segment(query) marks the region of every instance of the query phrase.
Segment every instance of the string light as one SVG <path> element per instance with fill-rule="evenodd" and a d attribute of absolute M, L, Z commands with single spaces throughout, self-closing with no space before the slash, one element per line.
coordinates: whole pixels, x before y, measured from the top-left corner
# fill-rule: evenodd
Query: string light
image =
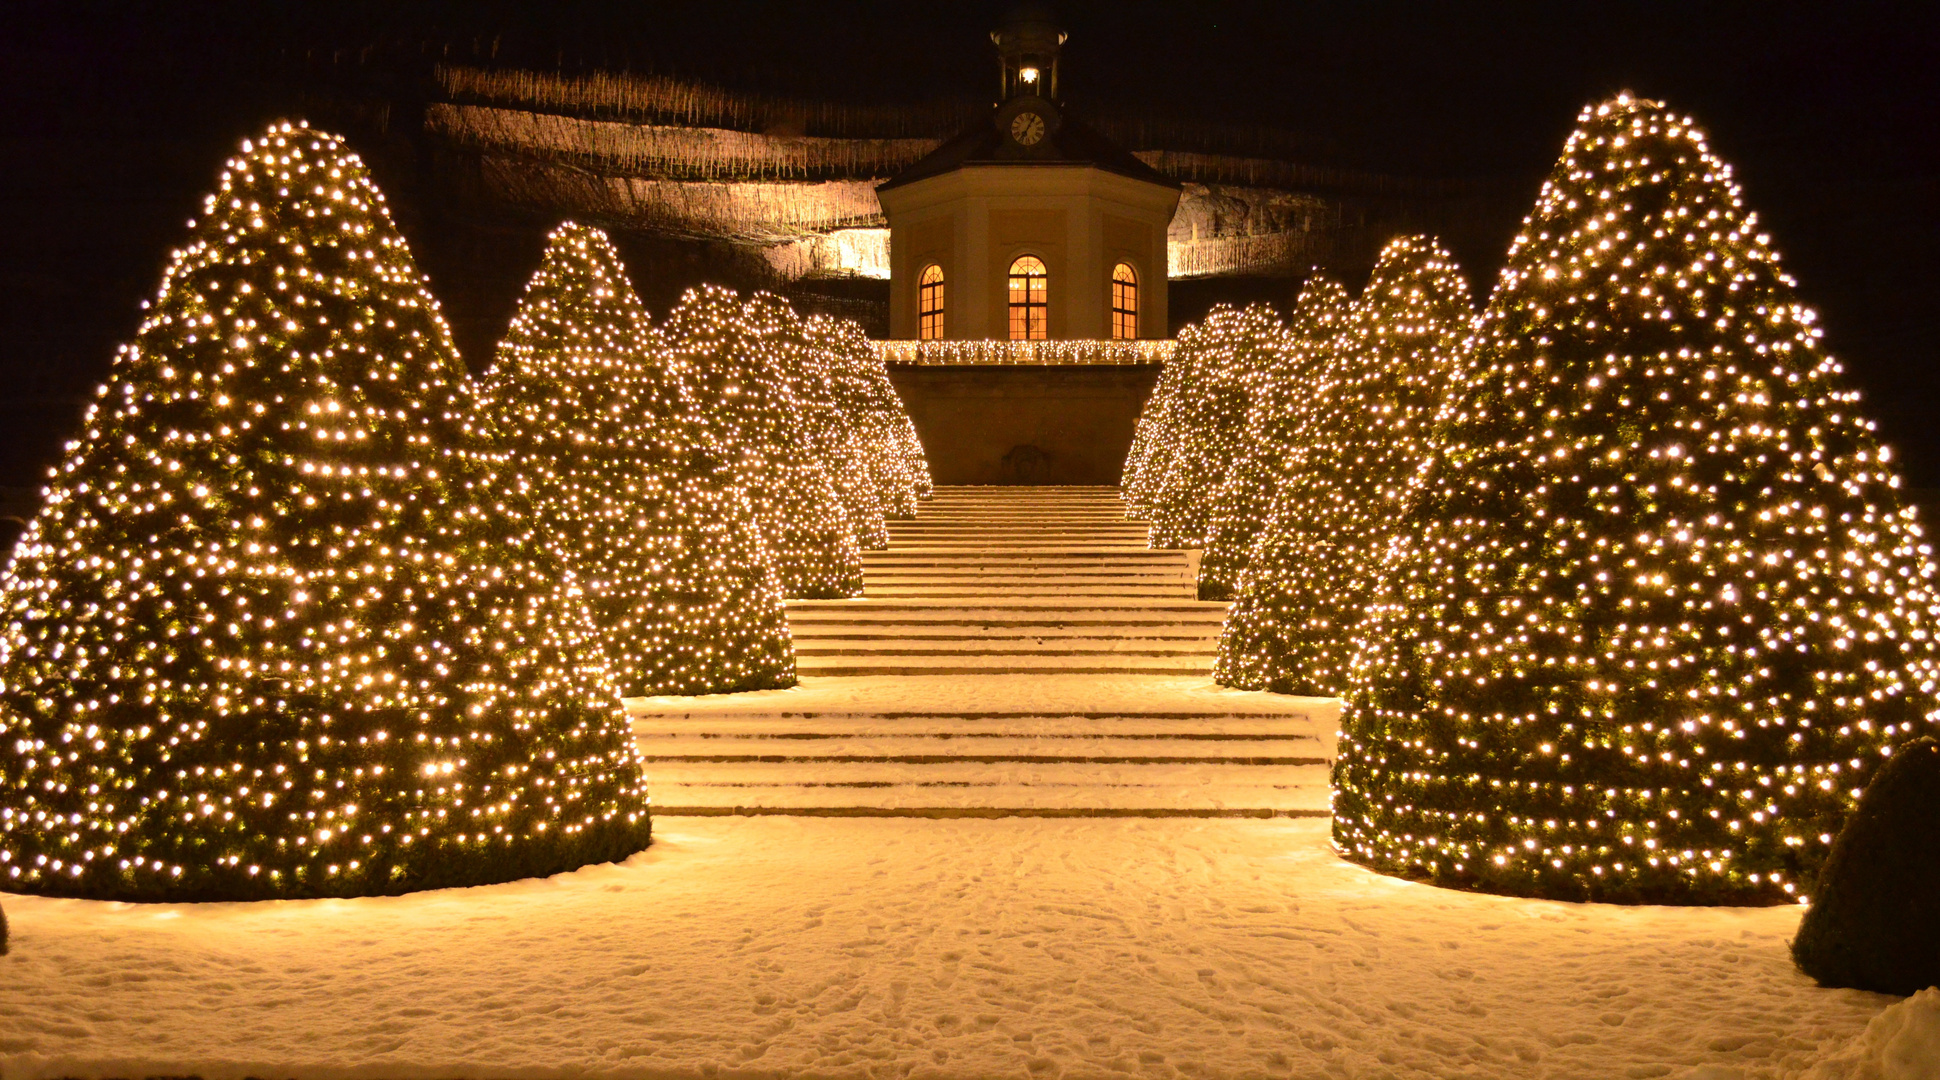
<path fill-rule="evenodd" d="M 609 240 L 599 229 L 568 222 L 554 231 L 498 352 L 483 396 L 534 505 L 541 532 L 555 556 L 579 576 L 620 691 L 627 694 L 692 694 L 787 686 L 795 682 L 793 655 L 773 563 L 737 477 L 709 438 L 690 390 L 691 370 L 656 336 Z"/>
<path fill-rule="evenodd" d="M 1231 600 L 1250 558 L 1257 535 L 1272 513 L 1280 477 L 1297 466 L 1298 452 L 1310 435 L 1314 412 L 1339 374 L 1336 370 L 1353 301 L 1344 288 L 1330 277 L 1316 273 L 1305 282 L 1288 325 L 1286 346 L 1248 375 L 1248 406 L 1243 437 L 1230 470 L 1214 489 L 1208 538 L 1199 568 L 1199 596 L 1207 600 Z"/>
<path fill-rule="evenodd" d="M 1171 453 L 1177 444 L 1172 435 L 1182 416 L 1182 388 L 1197 382 L 1196 370 L 1204 353 L 1199 344 L 1200 324 L 1188 324 L 1178 331 L 1173 349 L 1166 357 L 1157 382 L 1135 424 L 1134 433 L 1121 474 L 1120 492 L 1129 519 L 1142 520 L 1149 518 L 1159 478 Z"/>
<path fill-rule="evenodd" d="M 890 546 L 883 503 L 871 462 L 869 429 L 858 412 L 849 407 L 839 369 L 848 362 L 846 355 L 862 332 L 860 324 L 816 314 L 803 322 L 802 333 L 806 349 L 797 372 L 796 398 L 801 405 L 809 436 L 820 458 L 827 463 L 857 544 L 862 550 L 880 550 Z"/>
<path fill-rule="evenodd" d="M 1268 374 L 1283 367 L 1288 346 L 1284 324 L 1270 306 L 1258 303 L 1241 310 L 1218 304 L 1194 333 L 1180 335 L 1172 363 L 1181 365 L 1180 376 L 1168 390 L 1162 421 L 1148 438 L 1155 452 L 1139 465 L 1134 510 L 1150 522 L 1148 541 L 1153 548 L 1204 548 L 1211 529 L 1213 492 L 1242 452 L 1250 395 Z"/>
<path fill-rule="evenodd" d="M 941 339 L 919 340 L 889 339 L 871 343 L 885 363 L 920 365 L 1140 365 L 1165 363 L 1173 353 L 1174 341 L 1163 339 L 1120 340 L 1103 339 L 1035 340 L 976 339 L 972 340 Z"/>
<path fill-rule="evenodd" d="M 1454 397 L 1435 476 L 1410 518 L 1345 698 L 1333 820 L 1340 851 L 1380 871 L 1510 894 L 1672 903 L 1777 902 L 1807 894 L 1833 837 L 1890 748 L 1929 730 L 1935 718 L 1934 577 L 1928 549 L 1884 448 L 1737 187 L 1694 123 L 1653 102 L 1621 96 L 1585 110 L 1512 249 L 1479 331 L 1477 359 Z"/>
<path fill-rule="evenodd" d="M 1454 381 L 1473 319 L 1467 285 L 1444 248 L 1428 237 L 1403 237 L 1386 245 L 1363 295 L 1304 380 L 1305 403 L 1296 405 L 1287 389 L 1260 396 L 1247 442 L 1253 446 L 1286 445 L 1270 516 L 1244 564 L 1239 593 L 1224 626 L 1213 678 L 1224 685 L 1332 697 L 1343 691 L 1363 610 L 1372 595 L 1394 528 L 1413 502 L 1433 447 L 1430 432 Z M 1328 312 L 1339 310 L 1331 297 L 1322 302 Z M 1207 554 L 1220 551 L 1223 531 Z"/>
<path fill-rule="evenodd" d="M 549 874 L 638 851 L 650 837 L 646 789 L 629 731 L 581 606 L 580 585 L 535 537 L 529 507 L 473 398 L 446 325 L 362 163 L 338 138 L 285 122 L 242 144 L 169 267 L 132 345 L 122 348 L 0 583 L 0 883 L 13 890 L 131 900 L 201 900 L 389 893 Z"/>
<path fill-rule="evenodd" d="M 666 321 L 666 337 L 692 382 L 694 397 L 706 422 L 707 453 L 726 463 L 748 492 L 784 596 L 845 599 L 862 593 L 862 559 L 846 508 L 816 447 L 795 393 L 807 349 L 799 319 L 783 300 L 761 293 L 744 303 L 734 291 L 712 285 L 688 292 Z"/>
<path fill-rule="evenodd" d="M 818 340 L 826 356 L 834 392 L 865 451 L 867 471 L 876 490 L 878 503 L 887 517 L 896 518 L 914 517 L 921 501 L 934 491 L 925 453 L 912 422 L 889 378 L 886 366 L 858 323 L 848 320 L 823 324 L 831 331 Z"/>

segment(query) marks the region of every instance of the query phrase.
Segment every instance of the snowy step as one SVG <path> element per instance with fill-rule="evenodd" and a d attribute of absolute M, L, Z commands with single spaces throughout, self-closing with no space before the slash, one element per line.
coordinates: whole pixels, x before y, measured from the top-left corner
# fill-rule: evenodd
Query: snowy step
<path fill-rule="evenodd" d="M 1020 561 L 1010 565 L 995 565 L 977 560 L 957 561 L 901 562 L 882 565 L 865 562 L 865 571 L 872 580 L 899 579 L 944 581 L 972 577 L 1000 578 L 1026 576 L 1032 579 L 1078 579 L 1173 580 L 1188 572 L 1189 566 L 1182 560 L 1173 563 L 1137 562 L 1120 565 L 1095 561 L 1074 563 L 1064 562 L 1036 563 Z"/>
<path fill-rule="evenodd" d="M 862 638 L 845 633 L 841 636 L 797 640 L 797 656 L 874 656 L 959 655 L 969 651 L 981 656 L 1087 656 L 1127 654 L 1154 656 L 1211 657 L 1216 638 L 1145 638 L 1027 635 L 991 636 L 976 640 L 960 636 L 914 637 L 880 635 Z M 965 649 L 966 640 L 975 644 L 975 649 Z"/>
<path fill-rule="evenodd" d="M 888 584 L 868 584 L 867 596 L 884 598 L 927 597 L 980 602 L 999 601 L 1007 597 L 1056 597 L 1060 596 L 1141 597 L 1159 598 L 1192 595 L 1188 587 L 1178 583 L 1154 584 L 1093 584 L 1049 582 L 1041 585 L 1019 584 L 981 588 L 971 585 L 941 585 L 932 583 Z"/>
<path fill-rule="evenodd" d="M 951 600 L 913 598 L 894 601 L 881 601 L 864 597 L 845 599 L 794 599 L 786 602 L 789 612 L 896 611 L 955 614 L 977 616 L 1015 610 L 1029 612 L 1029 617 L 1055 617 L 1059 614 L 1091 613 L 1159 618 L 1176 618 L 1195 614 L 1223 618 L 1228 606 L 1225 602 L 1188 599 L 1112 598 L 1061 599 L 1055 598 L 1024 598 L 1016 602 L 984 607 Z"/>
<path fill-rule="evenodd" d="M 1025 676 L 806 678 L 796 689 L 694 698 L 633 699 L 628 704 L 658 814 L 776 813 L 943 816 L 1184 814 L 1214 816 L 1318 815 L 1327 812 L 1336 704 L 1330 701 L 1223 690 L 1198 679 L 1052 675 Z"/>
<path fill-rule="evenodd" d="M 1284 770 L 1285 783 L 1238 783 L 1232 771 L 1188 770 L 1171 775 L 1167 783 L 1127 784 L 1107 778 L 1097 782 L 1048 770 L 1001 773 L 984 770 L 937 770 L 934 779 L 913 779 L 906 768 L 872 779 L 842 773 L 793 776 L 772 764 L 734 773 L 648 771 L 657 816 L 681 816 L 705 813 L 790 812 L 807 816 L 830 811 L 888 816 L 899 810 L 927 816 L 955 816 L 950 811 L 990 811 L 1021 816 L 1035 810 L 1057 810 L 1085 816 L 1115 816 L 1131 810 L 1201 816 L 1325 816 L 1331 803 L 1327 768 L 1319 766 Z"/>
<path fill-rule="evenodd" d="M 845 600 L 797 600 L 786 605 L 802 684 L 788 691 L 629 701 L 658 813 L 960 816 L 1035 815 L 1320 815 L 1328 812 L 1334 703 L 1224 690 L 1208 683 L 1228 605 L 1196 600 L 1197 553 L 1149 550 L 1145 524 L 1127 520 L 1116 489 L 943 488 L 920 506 L 916 517 L 891 522 L 889 547 L 864 554 L 865 597 Z"/>
<path fill-rule="evenodd" d="M 1075 625 L 1037 623 L 1020 625 L 985 622 L 850 622 L 794 623 L 796 645 L 824 647 L 842 641 L 914 644 L 919 641 L 960 648 L 964 642 L 1010 643 L 1016 641 L 1071 643 L 1083 641 L 1138 643 L 1182 641 L 1210 644 L 1219 640 L 1220 628 L 1217 624 L 1181 625 L 1167 623 L 1131 626 L 1110 622 Z"/>
<path fill-rule="evenodd" d="M 1171 657 L 1118 652 L 1113 655 L 1060 655 L 1038 651 L 1016 655 L 981 655 L 970 651 L 877 657 L 866 655 L 796 655 L 794 669 L 803 675 L 1035 675 L 1205 675 L 1213 670 L 1213 650 L 1200 657 Z"/>

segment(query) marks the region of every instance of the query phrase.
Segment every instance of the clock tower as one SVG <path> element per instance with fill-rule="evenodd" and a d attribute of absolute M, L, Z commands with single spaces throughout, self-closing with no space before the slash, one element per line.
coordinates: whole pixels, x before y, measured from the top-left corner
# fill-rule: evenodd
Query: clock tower
<path fill-rule="evenodd" d="M 1167 230 L 1182 188 L 1066 111 L 1059 94 L 1059 57 L 1067 36 L 1044 8 L 1027 4 L 1014 10 L 991 36 L 999 58 L 999 99 L 988 116 L 877 188 L 891 232 L 891 338 L 1039 340 L 1163 338 L 1167 330 Z"/>

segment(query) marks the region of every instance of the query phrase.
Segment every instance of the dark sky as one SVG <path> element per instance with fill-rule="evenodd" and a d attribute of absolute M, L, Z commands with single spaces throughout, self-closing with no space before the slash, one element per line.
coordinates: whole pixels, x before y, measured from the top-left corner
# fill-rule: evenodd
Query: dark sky
<path fill-rule="evenodd" d="M 1583 103 L 1625 87 L 1698 116 L 1738 176 L 1893 441 L 1907 454 L 1915 483 L 1940 486 L 1940 344 L 1940 38 L 1906 5 L 1673 2 L 1391 3 L 1365 1 L 1132 2 L 1055 4 L 1068 29 L 1065 95 L 1075 106 L 1193 120 L 1259 123 L 1295 132 L 1315 163 L 1427 176 L 1492 178 L 1534 193 Z M 498 51 L 499 61 L 548 68 L 622 67 L 698 77 L 748 89 L 877 103 L 988 95 L 994 66 L 986 36 L 1003 4 L 637 0 L 628 3 L 366 2 L 12 0 L 0 46 L 0 426 L 0 486 L 35 483 L 53 448 L 46 426 L 71 413 L 72 383 L 91 383 L 132 329 L 189 212 L 234 140 L 291 105 L 302 57 L 402 41 Z M 1476 281 L 1492 278 L 1491 265 L 1470 267 Z M 1505 246 L 1516 220 L 1496 222 Z"/>

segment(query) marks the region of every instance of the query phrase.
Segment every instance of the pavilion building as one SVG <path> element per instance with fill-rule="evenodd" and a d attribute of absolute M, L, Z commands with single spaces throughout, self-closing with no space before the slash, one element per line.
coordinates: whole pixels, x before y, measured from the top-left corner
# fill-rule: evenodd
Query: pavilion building
<path fill-rule="evenodd" d="M 1064 109 L 1059 97 L 1059 56 L 1066 36 L 1043 11 L 1028 6 L 1013 13 L 993 35 L 1000 61 L 1000 98 L 989 114 L 875 189 L 890 231 L 890 338 L 929 340 L 1155 339 L 1167 334 L 1167 236 L 1184 186 L 1143 162 Z"/>

